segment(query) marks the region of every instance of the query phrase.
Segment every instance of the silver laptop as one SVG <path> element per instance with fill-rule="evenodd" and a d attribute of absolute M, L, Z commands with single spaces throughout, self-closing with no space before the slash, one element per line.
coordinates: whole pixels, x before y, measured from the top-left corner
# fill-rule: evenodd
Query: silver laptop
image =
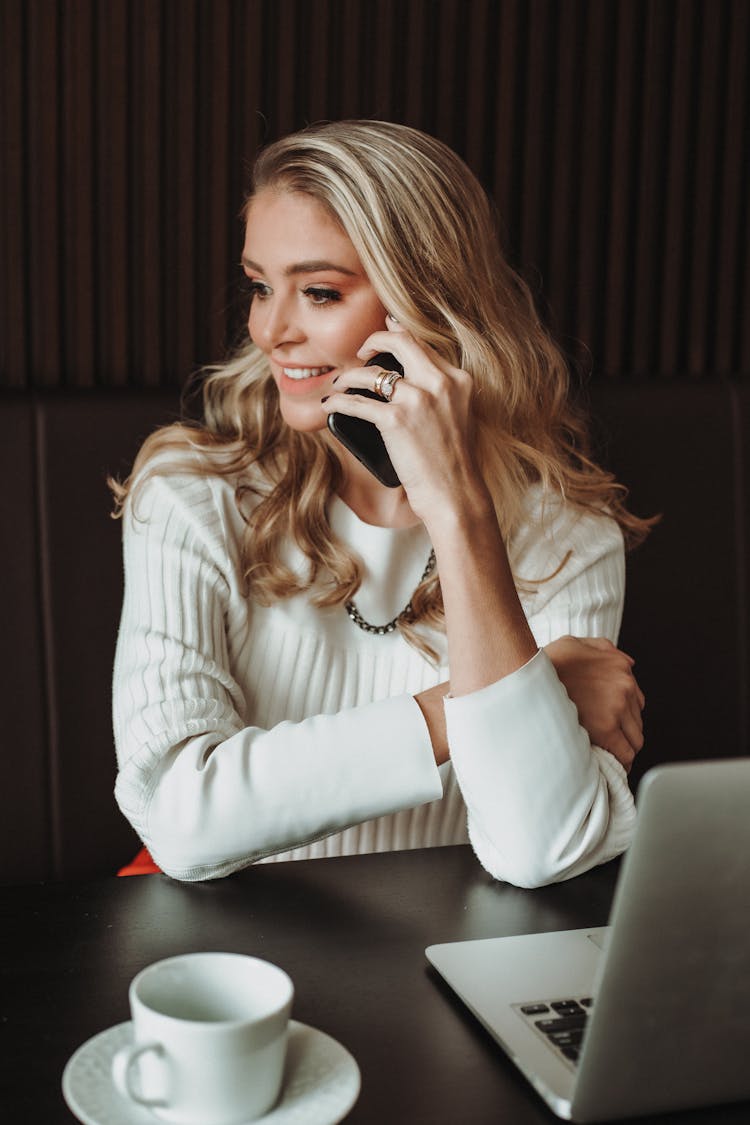
<path fill-rule="evenodd" d="M 608 927 L 432 945 L 425 951 L 429 960 L 560 1117 L 587 1122 L 750 1099 L 750 758 L 658 766 L 645 775 L 640 787 L 636 835 L 621 868 Z"/>

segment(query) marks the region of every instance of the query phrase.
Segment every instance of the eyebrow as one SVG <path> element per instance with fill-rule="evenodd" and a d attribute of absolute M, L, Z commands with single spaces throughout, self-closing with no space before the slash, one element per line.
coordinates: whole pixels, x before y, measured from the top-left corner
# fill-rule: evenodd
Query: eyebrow
<path fill-rule="evenodd" d="M 289 265 L 284 271 L 285 276 L 293 276 L 301 274 L 324 272 L 336 272 L 348 276 L 356 276 L 355 271 L 334 263 L 324 260 L 311 260 Z M 260 265 L 243 255 L 241 260 L 243 266 L 261 274 L 265 272 Z"/>

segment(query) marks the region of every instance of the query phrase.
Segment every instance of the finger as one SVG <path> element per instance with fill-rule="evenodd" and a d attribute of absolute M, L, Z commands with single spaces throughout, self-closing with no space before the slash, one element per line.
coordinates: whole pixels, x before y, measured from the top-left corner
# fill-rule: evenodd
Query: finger
<path fill-rule="evenodd" d="M 636 694 L 638 705 L 641 711 L 645 708 L 646 701 L 645 696 L 638 683 L 633 676 L 633 682 Z"/>
<path fill-rule="evenodd" d="M 635 753 L 629 741 L 621 731 L 615 731 L 605 740 L 606 744 L 600 747 L 612 755 L 623 767 L 629 773 L 635 757 Z"/>
<path fill-rule="evenodd" d="M 350 368 L 342 372 L 331 381 L 336 392 L 344 391 L 348 389 L 360 390 L 365 389 L 377 393 L 376 384 L 378 377 L 390 369 L 386 366 L 374 365 L 369 367 Z"/>
<path fill-rule="evenodd" d="M 643 728 L 642 707 L 638 698 L 637 693 L 629 698 L 629 712 L 634 723 L 642 730 Z"/>
<path fill-rule="evenodd" d="M 604 637 L 583 637 L 577 639 L 583 644 L 599 650 L 613 653 L 618 651 L 612 641 Z"/>
<path fill-rule="evenodd" d="M 640 749 L 643 740 L 642 736 L 643 728 L 641 700 L 643 696 L 632 674 L 628 673 L 622 684 L 622 701 L 619 709 L 621 713 L 621 723 L 627 736 L 631 738 L 634 748 Z"/>
<path fill-rule="evenodd" d="M 644 743 L 642 723 L 636 721 L 628 711 L 623 717 L 621 730 L 623 736 L 627 741 L 630 746 L 634 757 L 642 748 Z"/>
<path fill-rule="evenodd" d="M 640 716 L 640 712 L 645 708 L 645 697 L 631 669 L 621 669 L 623 689 L 633 714 Z"/>
<path fill-rule="evenodd" d="M 607 638 L 603 637 L 584 637 L 578 639 L 584 644 L 597 649 L 603 652 L 607 652 L 614 656 L 616 655 L 618 659 L 622 659 L 627 665 L 629 669 L 633 667 L 635 663 L 634 658 L 627 653 L 620 649 L 611 641 Z"/>
<path fill-rule="evenodd" d="M 397 417 L 403 420 L 403 412 L 394 410 L 390 401 L 380 398 L 372 398 L 357 394 L 348 394 L 337 391 L 321 400 L 321 406 L 326 414 L 339 413 L 358 418 L 371 422 L 383 433 L 392 427 L 388 422 L 397 422 Z M 403 388 L 404 381 L 399 381 L 398 387 Z M 371 382 L 366 389 L 372 390 Z"/>
<path fill-rule="evenodd" d="M 357 354 L 364 363 L 378 353 L 387 352 L 394 355 L 401 363 L 408 377 L 429 389 L 438 385 L 441 376 L 450 375 L 457 372 L 433 350 L 427 350 L 403 327 L 398 331 L 378 331 L 370 336 Z"/>
<path fill-rule="evenodd" d="M 339 413 L 371 422 L 379 428 L 382 420 L 381 411 L 389 404 L 384 400 L 379 400 L 368 398 L 362 395 L 349 395 L 342 391 L 337 391 L 321 399 L 321 406 L 326 414 Z M 368 389 L 372 389 L 371 385 Z"/>
<path fill-rule="evenodd" d="M 357 390 L 364 389 L 374 391 L 374 385 L 377 378 L 383 369 L 378 366 L 374 366 L 370 368 L 349 368 L 343 371 L 332 380 L 332 393 L 341 393 L 351 389 Z"/>

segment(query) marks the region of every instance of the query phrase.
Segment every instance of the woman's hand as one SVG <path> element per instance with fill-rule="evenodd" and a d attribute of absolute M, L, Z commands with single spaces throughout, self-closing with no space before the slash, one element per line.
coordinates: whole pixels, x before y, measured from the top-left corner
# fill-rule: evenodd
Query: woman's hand
<path fill-rule="evenodd" d="M 645 704 L 645 698 L 633 674 L 634 660 L 605 638 L 579 638 L 565 636 L 544 647 L 569 696 L 578 709 L 580 724 L 588 733 L 592 743 L 608 751 L 629 771 L 644 742 L 641 712 Z"/>
<path fill-rule="evenodd" d="M 462 506 L 475 495 L 484 499 L 485 488 L 470 453 L 472 379 L 466 372 L 449 364 L 433 351 L 424 347 L 407 331 L 395 327 L 370 336 L 358 354 L 364 363 L 379 352 L 389 352 L 399 360 L 406 375 L 395 384 L 391 402 L 344 394 L 348 388 L 372 390 L 380 368 L 351 368 L 337 378 L 334 390 L 322 406 L 327 413 L 336 411 L 373 422 L 382 434 L 392 461 L 405 490 L 411 509 L 428 527 L 436 512 Z"/>

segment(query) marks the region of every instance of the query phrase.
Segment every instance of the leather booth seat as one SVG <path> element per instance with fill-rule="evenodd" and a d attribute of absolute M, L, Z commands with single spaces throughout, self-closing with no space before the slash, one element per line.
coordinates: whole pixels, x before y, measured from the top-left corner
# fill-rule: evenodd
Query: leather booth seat
<path fill-rule="evenodd" d="M 14 882 L 110 875 L 132 856 L 139 843 L 113 802 L 115 759 L 111 727 L 111 671 L 122 592 L 120 524 L 110 519 L 111 499 L 105 482 L 107 474 L 125 475 L 142 440 L 153 428 L 178 416 L 177 394 L 110 392 L 10 394 L 0 398 L 0 520 L 3 548 L 0 554 L 0 750 L 4 775 L 0 795 L 0 882 Z M 662 513 L 662 521 L 645 544 L 628 557 L 628 596 L 620 644 L 636 658 L 638 677 L 647 695 L 646 746 L 633 772 L 634 785 L 648 766 L 663 761 L 748 754 L 748 707 L 750 695 L 750 531 L 747 517 L 750 477 L 750 388 L 728 383 L 602 384 L 592 386 L 590 396 L 602 460 L 631 488 L 631 506 L 640 514 Z"/>

